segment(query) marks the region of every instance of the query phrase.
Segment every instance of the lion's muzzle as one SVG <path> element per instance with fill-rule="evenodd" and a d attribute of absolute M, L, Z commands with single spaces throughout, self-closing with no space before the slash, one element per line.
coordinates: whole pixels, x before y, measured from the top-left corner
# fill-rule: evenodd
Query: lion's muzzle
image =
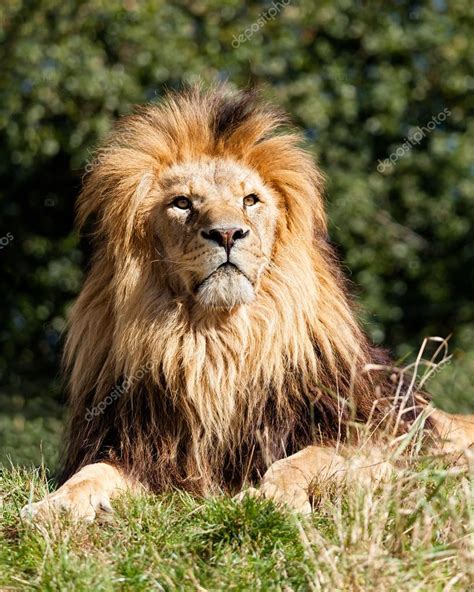
<path fill-rule="evenodd" d="M 221 265 L 211 274 L 197 287 L 196 298 L 201 305 L 206 308 L 219 308 L 230 309 L 238 305 L 247 304 L 251 303 L 255 296 L 254 288 L 251 282 L 245 274 L 237 268 L 234 264 L 228 262 Z"/>

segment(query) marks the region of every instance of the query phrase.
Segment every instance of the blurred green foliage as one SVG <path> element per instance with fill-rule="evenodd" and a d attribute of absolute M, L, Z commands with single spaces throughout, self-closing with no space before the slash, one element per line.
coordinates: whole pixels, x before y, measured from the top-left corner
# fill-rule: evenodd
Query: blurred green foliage
<path fill-rule="evenodd" d="M 13 452 L 22 445 L 23 419 L 34 423 L 43 411 L 30 403 L 42 399 L 54 432 L 61 389 L 57 379 L 61 335 L 68 306 L 80 287 L 84 252 L 72 230 L 74 201 L 81 184 L 81 173 L 94 148 L 120 114 L 129 112 L 134 104 L 158 100 L 165 87 L 178 87 L 184 82 L 226 80 L 239 87 L 249 83 L 265 85 L 267 95 L 290 112 L 297 124 L 303 127 L 309 144 L 327 175 L 331 239 L 336 243 L 364 310 L 364 319 L 372 338 L 402 356 L 416 349 L 424 336 L 453 334 L 453 347 L 461 352 L 470 347 L 474 337 L 474 240 L 473 120 L 468 118 L 473 106 L 474 6 L 469 0 L 398 1 L 306 0 L 243 3 L 236 0 L 68 0 L 10 0 L 0 5 L 0 254 L 3 277 L 0 336 L 1 420 L 0 448 Z M 402 144 L 446 108 L 450 115 L 409 149 Z M 396 153 L 398 161 L 392 167 L 379 164 Z M 465 380 L 473 386 L 472 371 Z"/>

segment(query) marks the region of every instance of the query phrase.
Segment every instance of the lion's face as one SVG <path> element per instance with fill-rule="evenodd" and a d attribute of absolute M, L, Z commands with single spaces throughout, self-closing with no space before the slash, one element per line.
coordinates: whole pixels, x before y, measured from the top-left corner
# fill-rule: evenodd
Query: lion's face
<path fill-rule="evenodd" d="M 264 183 L 257 173 L 234 162 L 220 159 L 212 159 L 204 161 L 184 163 L 170 167 L 159 179 L 159 204 L 155 212 L 156 248 L 159 257 L 167 263 L 170 285 L 174 290 L 190 296 L 204 308 L 220 308 L 229 309 L 235 306 L 251 303 L 258 289 L 259 279 L 270 260 L 273 248 L 278 212 L 276 197 Z"/>

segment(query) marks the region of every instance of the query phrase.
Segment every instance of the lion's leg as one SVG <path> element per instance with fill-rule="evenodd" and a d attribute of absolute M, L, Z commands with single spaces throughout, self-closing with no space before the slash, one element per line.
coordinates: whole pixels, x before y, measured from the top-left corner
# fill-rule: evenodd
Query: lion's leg
<path fill-rule="evenodd" d="M 447 452 L 453 453 L 460 452 L 464 452 L 474 445 L 474 415 L 456 415 L 447 413 L 437 409 L 432 409 L 429 416 L 436 428 L 442 440 L 442 449 Z"/>
<path fill-rule="evenodd" d="M 264 475 L 259 492 L 253 491 L 280 503 L 284 503 L 303 513 L 311 512 L 310 493 L 313 488 L 334 480 L 341 481 L 350 473 L 351 479 L 377 482 L 389 476 L 395 469 L 391 463 L 385 460 L 376 447 L 366 451 L 342 447 L 339 451 L 335 448 L 318 446 L 309 446 L 296 454 L 273 463 Z M 474 445 L 474 416 L 451 415 L 434 408 L 430 415 L 441 437 L 443 450 L 447 452 L 464 452 Z"/>
<path fill-rule="evenodd" d="M 307 513 L 311 512 L 310 496 L 311 490 L 316 486 L 320 486 L 335 480 L 340 481 L 347 477 L 349 470 L 352 477 L 361 480 L 369 480 L 378 481 L 390 475 L 394 469 L 391 464 L 383 460 L 380 454 L 375 450 L 366 453 L 347 450 L 339 453 L 336 448 L 317 446 L 310 446 L 287 458 L 278 461 L 272 464 L 263 477 L 260 489 L 260 494 L 279 503 L 283 503 L 302 513 Z"/>
<path fill-rule="evenodd" d="M 110 500 L 119 493 L 126 491 L 135 491 L 139 489 L 139 485 L 127 476 L 117 467 L 103 462 L 93 464 L 87 465 L 81 469 L 61 486 L 58 490 L 36 503 L 26 505 L 22 510 L 22 517 L 27 518 L 43 518 L 55 513 L 65 511 L 69 512 L 74 519 L 83 519 L 91 522 L 100 511 L 111 512 Z"/>

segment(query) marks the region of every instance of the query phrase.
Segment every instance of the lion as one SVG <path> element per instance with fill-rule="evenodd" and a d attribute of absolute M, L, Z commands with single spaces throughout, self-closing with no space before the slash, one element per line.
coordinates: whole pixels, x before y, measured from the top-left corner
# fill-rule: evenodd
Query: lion
<path fill-rule="evenodd" d="M 78 229 L 90 228 L 94 253 L 85 284 L 71 312 L 64 358 L 69 384 L 69 417 L 60 488 L 42 501 L 26 506 L 24 515 L 39 516 L 54 509 L 70 510 L 75 517 L 90 519 L 111 508 L 111 500 L 122 491 L 164 492 L 179 488 L 204 497 L 220 492 L 237 493 L 260 483 L 259 493 L 303 512 L 310 511 L 310 483 L 344 474 L 349 461 L 340 442 L 357 447 L 357 425 L 369 425 L 380 435 L 397 410 L 395 433 L 404 433 L 422 416 L 431 439 L 463 451 L 474 441 L 472 421 L 433 410 L 425 396 L 393 379 L 393 373 L 370 370 L 391 365 L 384 352 L 372 346 L 357 321 L 341 270 L 328 239 L 322 174 L 284 113 L 263 101 L 255 90 L 234 92 L 223 86 L 204 91 L 197 87 L 170 94 L 158 105 L 147 105 L 120 120 L 90 166 L 77 206 Z M 373 479 L 390 467 L 382 461 L 368 476 Z"/>

